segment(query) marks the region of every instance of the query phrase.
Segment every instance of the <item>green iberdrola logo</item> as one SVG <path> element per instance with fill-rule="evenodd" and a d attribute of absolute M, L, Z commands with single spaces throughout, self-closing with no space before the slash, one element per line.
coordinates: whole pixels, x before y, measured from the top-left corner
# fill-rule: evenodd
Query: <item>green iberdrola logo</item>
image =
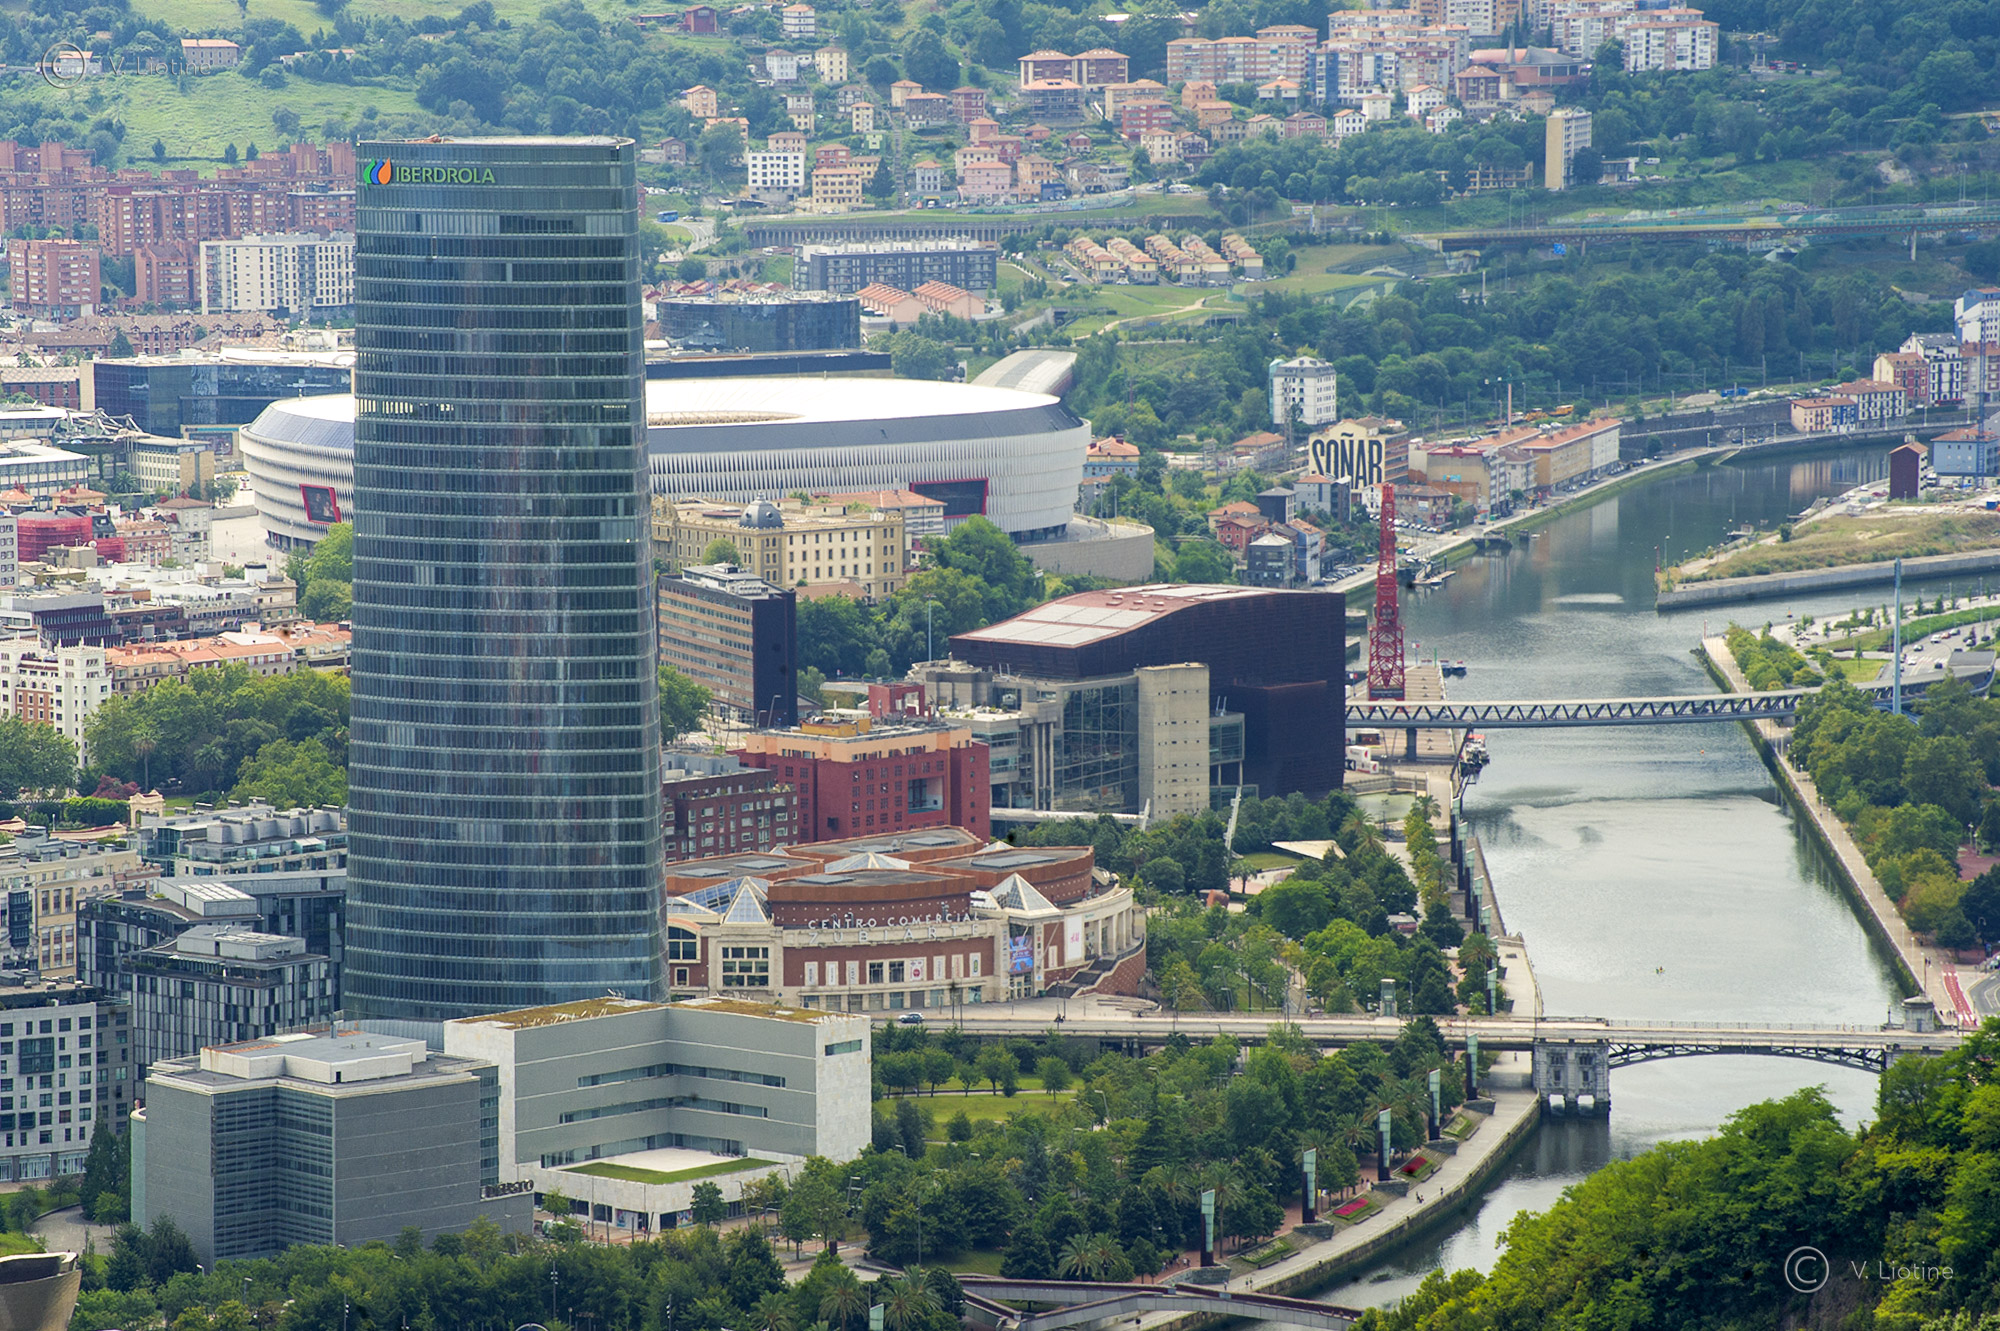
<path fill-rule="evenodd" d="M 490 167 L 468 167 L 395 165 L 390 159 L 376 159 L 367 163 L 361 179 L 371 184 L 384 185 L 395 183 L 478 185 L 494 183 L 494 175 Z"/>

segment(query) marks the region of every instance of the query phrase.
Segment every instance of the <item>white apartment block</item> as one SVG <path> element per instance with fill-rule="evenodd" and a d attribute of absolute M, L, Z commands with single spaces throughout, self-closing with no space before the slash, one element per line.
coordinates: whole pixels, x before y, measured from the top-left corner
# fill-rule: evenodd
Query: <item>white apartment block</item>
<path fill-rule="evenodd" d="M 18 520 L 13 514 L 0 514 L 0 589 L 14 589 L 18 584 Z"/>
<path fill-rule="evenodd" d="M 1676 9 L 1630 15 L 1619 24 L 1619 37 L 1624 46 L 1627 72 L 1668 72 L 1709 70 L 1716 65 L 1719 25 L 1702 18 L 1700 10 Z"/>
<path fill-rule="evenodd" d="M 80 766 L 88 763 L 84 733 L 86 721 L 112 693 L 111 677 L 103 646 L 44 647 L 32 638 L 0 642 L 0 713 L 20 716 L 26 720 L 48 724 L 75 743 Z"/>
<path fill-rule="evenodd" d="M 806 157 L 802 154 L 789 151 L 756 150 L 745 153 L 749 190 L 754 191 L 785 191 L 796 193 L 803 191 L 806 184 Z"/>
<path fill-rule="evenodd" d="M 1288 361 L 1273 360 L 1269 366 L 1269 394 L 1274 425 L 1284 426 L 1290 422 L 1295 408 L 1300 423 L 1309 427 L 1337 421 L 1337 378 L 1333 364 L 1315 358 L 1302 356 Z"/>
<path fill-rule="evenodd" d="M 1932 403 L 1955 403 L 1964 400 L 1966 368 L 1961 342 L 1955 334 L 1912 334 L 1900 347 L 1901 352 L 1921 354 L 1924 358 L 1928 373 L 1928 400 Z"/>
<path fill-rule="evenodd" d="M 355 239 L 351 233 L 338 232 L 325 236 L 309 233 L 283 233 L 201 242 L 201 305 L 203 313 L 283 310 L 296 314 L 312 310 L 348 307 L 353 304 Z"/>
<path fill-rule="evenodd" d="M 1961 343 L 1982 344 L 2000 342 L 2000 287 L 1971 288 L 1954 301 L 1954 316 Z"/>

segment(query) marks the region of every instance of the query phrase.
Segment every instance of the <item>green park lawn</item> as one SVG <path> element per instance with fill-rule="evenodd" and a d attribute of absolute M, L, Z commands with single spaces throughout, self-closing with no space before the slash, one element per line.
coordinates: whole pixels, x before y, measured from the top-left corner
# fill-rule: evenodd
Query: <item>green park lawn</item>
<path fill-rule="evenodd" d="M 1298 857 L 1276 852 L 1266 852 L 1250 853 L 1239 857 L 1240 861 L 1259 871 L 1290 868 L 1302 863 Z"/>

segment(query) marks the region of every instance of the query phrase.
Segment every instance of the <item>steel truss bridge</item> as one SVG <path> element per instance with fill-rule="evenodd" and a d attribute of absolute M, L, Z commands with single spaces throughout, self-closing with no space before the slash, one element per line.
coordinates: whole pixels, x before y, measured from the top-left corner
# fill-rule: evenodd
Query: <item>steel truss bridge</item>
<path fill-rule="evenodd" d="M 1010 1331 L 1050 1331 L 1160 1312 L 1212 1314 L 1281 1323 L 1316 1331 L 1346 1331 L 1362 1316 L 1358 1311 L 1302 1299 L 1207 1287 L 1189 1282 L 1158 1284 L 1127 1284 L 1028 1280 L 962 1275 L 958 1278 L 966 1297 L 967 1321 Z M 1050 1305 L 1039 1311 L 1022 1312 L 1009 1304 Z"/>
<path fill-rule="evenodd" d="M 1801 702 L 1818 690 L 1786 690 L 1748 693 L 1622 699 L 1463 702 L 1437 701 L 1349 701 L 1346 707 L 1346 728 L 1474 730 L 1684 724 L 1770 720 L 1795 715 Z M 1889 705 L 1890 688 L 1872 684 L 1855 686 L 1861 692 L 1872 695 L 1879 707 Z M 1921 695 L 1921 685 L 1911 680 L 1904 685 L 1905 699 Z"/>

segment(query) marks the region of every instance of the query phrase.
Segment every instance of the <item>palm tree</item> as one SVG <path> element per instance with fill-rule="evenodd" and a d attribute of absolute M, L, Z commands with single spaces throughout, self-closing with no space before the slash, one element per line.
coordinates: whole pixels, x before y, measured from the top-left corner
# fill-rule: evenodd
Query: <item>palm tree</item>
<path fill-rule="evenodd" d="M 1072 1236 L 1065 1244 L 1059 1256 L 1058 1269 L 1061 1274 L 1072 1279 L 1087 1281 L 1100 1281 L 1108 1268 L 1103 1255 L 1100 1235 L 1080 1233 Z"/>
<path fill-rule="evenodd" d="M 1439 808 L 1437 801 L 1427 793 L 1414 798 L 1412 805 L 1412 810 L 1422 816 L 1426 821 L 1434 824 Z"/>
<path fill-rule="evenodd" d="M 937 1298 L 920 1275 L 906 1275 L 889 1283 L 883 1299 L 885 1325 L 888 1331 L 908 1331 L 912 1328 L 920 1327 L 939 1306 Z"/>
<path fill-rule="evenodd" d="M 847 1278 L 829 1286 L 822 1296 L 818 1311 L 822 1319 L 843 1331 L 866 1316 L 871 1301 L 856 1279 L 849 1273 Z"/>
<path fill-rule="evenodd" d="M 1380 848 L 1383 839 L 1375 824 L 1359 811 L 1351 815 L 1341 829 L 1341 836 L 1353 839 L 1357 850 L 1365 847 Z"/>
<path fill-rule="evenodd" d="M 782 1293 L 772 1291 L 764 1295 L 758 1302 L 755 1309 L 756 1325 L 764 1331 L 796 1331 L 797 1319 L 789 1299 Z"/>

